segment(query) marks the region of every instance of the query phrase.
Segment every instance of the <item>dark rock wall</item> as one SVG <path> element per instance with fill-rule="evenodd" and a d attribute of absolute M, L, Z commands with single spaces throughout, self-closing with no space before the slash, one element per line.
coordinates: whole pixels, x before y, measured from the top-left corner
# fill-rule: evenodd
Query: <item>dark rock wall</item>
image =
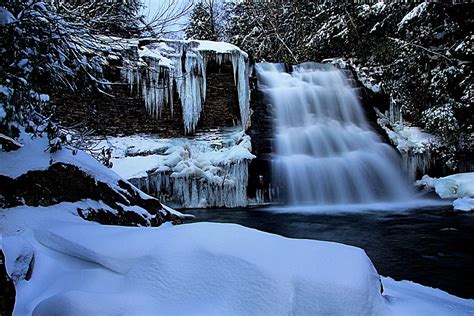
<path fill-rule="evenodd" d="M 56 115 L 63 120 L 62 125 L 70 126 L 80 123 L 84 126 L 94 130 L 95 134 L 102 135 L 158 134 L 164 137 L 172 137 L 183 136 L 184 130 L 181 105 L 176 91 L 175 93 L 173 111 L 170 106 L 164 106 L 160 118 L 154 118 L 147 112 L 143 101 L 136 88 L 131 91 L 130 87 L 121 80 L 119 65 L 112 65 L 106 69 L 104 74 L 106 79 L 112 82 L 111 89 L 107 92 L 110 96 L 100 93 L 92 93 L 88 95 L 76 95 L 72 93 L 68 93 L 52 96 L 52 102 L 56 109 Z M 232 65 L 228 63 L 219 66 L 214 61 L 209 61 L 207 69 L 207 87 L 206 91 L 207 97 L 203 107 L 200 120 L 197 126 L 198 131 L 211 128 L 232 126 L 240 122 L 240 113 L 236 86 L 234 82 Z"/>
<path fill-rule="evenodd" d="M 256 158 L 249 163 L 249 181 L 247 189 L 247 194 L 249 198 L 254 199 L 261 203 L 270 202 L 275 202 L 277 199 L 273 191 L 272 178 L 272 167 L 271 162 L 274 149 L 273 123 L 274 117 L 272 106 L 265 98 L 263 94 L 258 88 L 258 84 L 255 72 L 250 79 L 250 86 L 251 90 L 250 105 L 252 112 L 250 129 L 246 132 L 250 135 L 252 143 L 252 151 Z"/>
<path fill-rule="evenodd" d="M 207 64 L 207 79 L 206 100 L 203 106 L 203 110 L 197 126 L 197 131 L 213 128 L 234 126 L 235 125 L 240 124 L 240 111 L 236 86 L 234 82 L 233 71 L 232 65 L 229 63 L 219 65 L 210 59 Z"/>

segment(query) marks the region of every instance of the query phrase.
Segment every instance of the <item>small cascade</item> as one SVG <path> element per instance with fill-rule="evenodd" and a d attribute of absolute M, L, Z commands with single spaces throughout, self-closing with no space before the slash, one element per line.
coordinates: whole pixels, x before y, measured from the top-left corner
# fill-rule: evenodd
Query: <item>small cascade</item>
<path fill-rule="evenodd" d="M 321 205 L 367 203 L 408 200 L 411 196 L 408 183 L 401 173 L 399 157 L 390 146 L 382 142 L 378 135 L 371 129 L 356 95 L 342 72 L 332 66 L 310 63 L 294 66 L 291 73 L 285 72 L 284 65 L 261 63 L 256 66 L 259 86 L 273 107 L 275 114 L 275 157 L 273 163 L 274 178 L 287 190 L 287 200 L 290 204 L 303 205 Z"/>

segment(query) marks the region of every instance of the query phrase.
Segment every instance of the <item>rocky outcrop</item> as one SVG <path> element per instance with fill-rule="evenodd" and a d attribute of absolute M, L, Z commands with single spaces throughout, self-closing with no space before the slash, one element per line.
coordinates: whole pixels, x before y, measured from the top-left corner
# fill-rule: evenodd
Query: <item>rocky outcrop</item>
<path fill-rule="evenodd" d="M 250 102 L 250 106 L 252 110 L 251 124 L 248 132 L 252 142 L 252 151 L 256 158 L 249 163 L 249 181 L 247 191 L 249 199 L 253 200 L 255 204 L 274 202 L 278 200 L 275 189 L 272 184 L 272 173 L 271 166 L 272 154 L 274 150 L 273 145 L 274 140 L 273 127 L 274 113 L 271 105 L 265 98 L 263 94 L 258 88 L 258 82 L 255 72 L 250 79 L 251 95 Z"/>
<path fill-rule="evenodd" d="M 5 260 L 4 255 L 0 248 L 0 315 L 11 315 L 13 311 L 15 301 L 15 297 L 16 293 L 13 281 L 8 275 L 6 271 Z"/>
<path fill-rule="evenodd" d="M 53 95 L 51 100 L 57 116 L 65 126 L 81 123 L 98 135 L 114 135 L 157 134 L 163 137 L 175 137 L 219 127 L 230 127 L 244 122 L 247 126 L 248 108 L 248 98 L 245 93 L 246 79 L 239 78 L 245 74 L 248 65 L 246 54 L 234 46 L 226 43 L 189 41 L 176 41 L 160 39 L 147 39 L 145 40 L 126 40 L 122 43 L 109 43 L 109 52 L 104 53 L 109 63 L 103 69 L 104 79 L 110 82 L 103 93 L 96 91 L 86 95 L 77 95 L 65 93 L 60 95 Z"/>
<path fill-rule="evenodd" d="M 104 207 L 92 207 L 85 209 L 77 209 L 77 213 L 86 220 L 96 221 L 102 224 L 106 224 L 130 226 L 160 226 L 163 222 L 182 223 L 181 219 L 177 216 L 164 209 L 158 200 L 146 196 L 127 182 L 120 180 L 116 183 L 110 184 L 96 180 L 76 166 L 63 163 L 54 163 L 46 170 L 32 170 L 16 178 L 10 178 L 0 174 L 0 205 L 5 208 L 22 205 L 35 206 L 48 206 L 62 202 L 74 202 L 87 199 L 103 202 Z"/>

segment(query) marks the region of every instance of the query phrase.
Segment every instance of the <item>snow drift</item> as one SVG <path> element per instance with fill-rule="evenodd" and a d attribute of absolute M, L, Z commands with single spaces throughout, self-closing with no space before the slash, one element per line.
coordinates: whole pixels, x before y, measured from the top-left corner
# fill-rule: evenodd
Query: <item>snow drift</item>
<path fill-rule="evenodd" d="M 7 270 L 10 276 L 15 276 L 16 296 L 15 315 L 47 315 L 58 314 L 83 315 L 98 314 L 102 315 L 123 314 L 150 315 L 154 314 L 279 315 L 407 315 L 411 314 L 450 315 L 467 315 L 474 310 L 474 301 L 459 299 L 442 292 L 410 283 L 402 283 L 387 279 L 383 280 L 386 295 L 382 295 L 379 276 L 363 249 L 329 242 L 290 239 L 231 224 L 196 223 L 175 226 L 165 225 L 155 228 L 138 228 L 100 225 L 82 220 L 75 212 L 76 207 L 86 207 L 89 201 L 74 203 L 63 203 L 46 208 L 22 206 L 4 211 L 0 226 Z"/>

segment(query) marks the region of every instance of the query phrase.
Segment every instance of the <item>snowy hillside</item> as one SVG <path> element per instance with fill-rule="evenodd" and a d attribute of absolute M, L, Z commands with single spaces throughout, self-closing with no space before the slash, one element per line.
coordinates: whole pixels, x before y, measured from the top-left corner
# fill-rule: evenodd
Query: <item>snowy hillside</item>
<path fill-rule="evenodd" d="M 84 152 L 66 148 L 54 153 L 44 151 L 48 146 L 48 139 L 44 137 L 35 137 L 23 132 L 19 140 L 23 144 L 22 148 L 11 152 L 0 151 L 0 179 L 3 183 L 0 189 L 0 205 L 7 208 L 20 205 L 43 206 L 48 206 L 65 201 L 72 202 L 83 200 L 88 200 L 87 207 L 76 209 L 76 213 L 84 218 L 97 221 L 106 224 L 157 226 L 166 221 L 181 222 L 180 214 L 172 210 L 163 208 L 159 201 L 143 193 L 125 181 L 118 175 Z"/>

